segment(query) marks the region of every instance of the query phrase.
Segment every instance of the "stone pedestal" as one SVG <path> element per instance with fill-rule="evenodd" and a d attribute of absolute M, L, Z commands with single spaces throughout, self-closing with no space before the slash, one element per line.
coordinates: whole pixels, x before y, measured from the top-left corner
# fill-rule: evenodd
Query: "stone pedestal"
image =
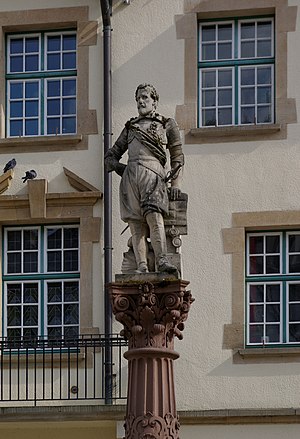
<path fill-rule="evenodd" d="M 149 275 L 135 275 L 134 279 L 117 282 L 110 284 L 113 311 L 117 320 L 123 324 L 124 328 L 122 333 L 129 343 L 129 349 L 124 355 L 128 362 L 128 382 L 127 409 L 125 421 L 125 439 L 179 439 L 179 422 L 177 417 L 174 386 L 173 361 L 180 356 L 174 350 L 174 337 L 182 338 L 182 332 L 193 299 L 190 292 L 185 290 L 189 282 L 170 277 L 165 279 L 161 276 Z"/>

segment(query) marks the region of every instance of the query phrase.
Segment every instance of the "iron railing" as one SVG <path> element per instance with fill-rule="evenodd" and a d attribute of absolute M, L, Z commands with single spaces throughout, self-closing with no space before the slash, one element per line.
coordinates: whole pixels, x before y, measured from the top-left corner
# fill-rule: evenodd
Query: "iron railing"
<path fill-rule="evenodd" d="M 113 334 L 108 337 L 103 335 L 81 335 L 77 338 L 50 338 L 38 337 L 34 339 L 16 338 L 0 338 L 0 404 L 14 401 L 38 403 L 40 401 L 68 401 L 76 405 L 76 401 L 89 400 L 96 400 L 105 401 L 105 347 L 110 346 L 112 350 L 112 376 L 110 381 L 112 385 L 111 394 L 113 403 L 123 403 L 126 396 L 127 374 L 127 361 L 122 357 L 128 343 L 118 334 Z"/>

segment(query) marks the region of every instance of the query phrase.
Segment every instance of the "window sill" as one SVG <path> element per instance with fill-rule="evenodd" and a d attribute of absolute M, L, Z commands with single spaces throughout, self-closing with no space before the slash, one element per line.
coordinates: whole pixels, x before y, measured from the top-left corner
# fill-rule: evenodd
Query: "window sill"
<path fill-rule="evenodd" d="M 281 124 L 269 124 L 271 125 L 262 124 L 263 125 L 239 126 L 217 127 L 194 128 L 190 130 L 190 135 L 197 137 L 216 137 L 220 136 L 225 137 L 232 137 L 240 135 L 255 135 L 270 134 L 275 133 L 281 130 Z"/>
<path fill-rule="evenodd" d="M 12 138 L 4 138 L 0 139 L 0 152 L 6 152 L 6 150 L 10 150 L 10 152 L 12 147 L 17 152 L 19 151 L 16 150 L 30 152 L 40 151 L 38 152 L 47 151 L 59 150 L 74 149 L 82 149 L 81 144 L 84 137 L 80 134 L 75 135 L 69 135 L 47 136 L 24 137 Z"/>
<path fill-rule="evenodd" d="M 243 358 L 260 357 L 299 357 L 300 359 L 300 347 L 278 348 L 265 348 L 261 347 L 263 348 L 255 348 L 239 349 L 238 351 L 239 355 Z"/>

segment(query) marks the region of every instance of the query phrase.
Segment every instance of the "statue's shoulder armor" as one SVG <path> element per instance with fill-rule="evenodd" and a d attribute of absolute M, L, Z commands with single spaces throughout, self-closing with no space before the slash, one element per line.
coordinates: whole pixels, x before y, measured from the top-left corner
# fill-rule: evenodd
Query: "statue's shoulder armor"
<path fill-rule="evenodd" d="M 125 123 L 125 127 L 128 129 L 129 129 L 131 125 L 134 121 L 138 119 L 137 117 L 133 117 L 131 118 Z"/>

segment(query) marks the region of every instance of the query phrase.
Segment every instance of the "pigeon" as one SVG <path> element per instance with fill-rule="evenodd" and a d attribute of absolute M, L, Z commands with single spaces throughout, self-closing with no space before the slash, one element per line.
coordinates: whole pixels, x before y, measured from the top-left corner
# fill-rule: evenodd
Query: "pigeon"
<path fill-rule="evenodd" d="M 4 173 L 11 169 L 12 169 L 16 166 L 17 162 L 16 162 L 15 158 L 14 158 L 10 160 L 5 166 L 3 170 Z"/>
<path fill-rule="evenodd" d="M 33 170 L 27 171 L 26 170 L 25 176 L 21 178 L 23 179 L 23 183 L 24 183 L 28 180 L 31 180 L 37 177 L 37 175 L 36 171 L 32 169 Z"/>

